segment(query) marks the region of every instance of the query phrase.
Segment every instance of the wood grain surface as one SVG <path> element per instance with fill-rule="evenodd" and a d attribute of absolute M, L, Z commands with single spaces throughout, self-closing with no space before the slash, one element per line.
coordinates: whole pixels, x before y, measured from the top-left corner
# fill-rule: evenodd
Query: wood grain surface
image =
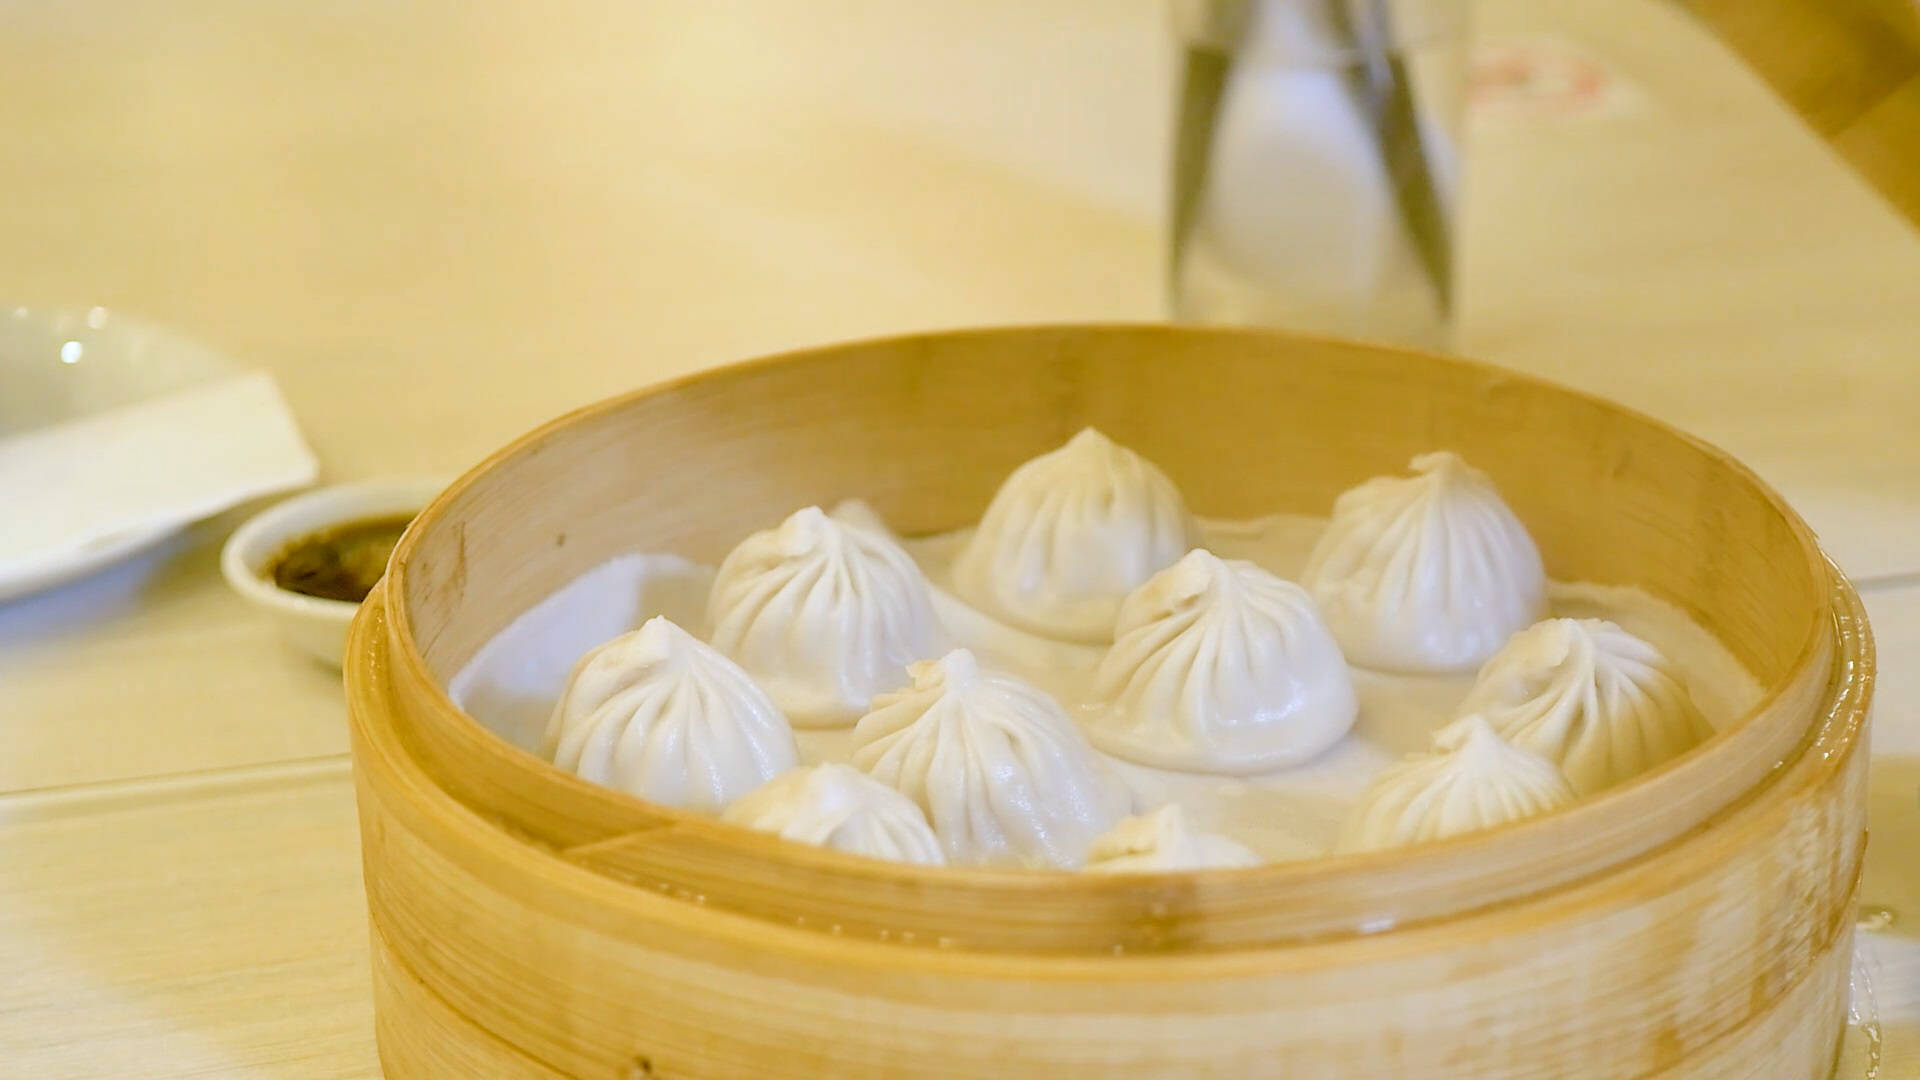
<path fill-rule="evenodd" d="M 1920 227 L 1920 7 L 1911 0 L 1679 0 L 1682 4 L 1722 39 L 1913 226 Z"/>

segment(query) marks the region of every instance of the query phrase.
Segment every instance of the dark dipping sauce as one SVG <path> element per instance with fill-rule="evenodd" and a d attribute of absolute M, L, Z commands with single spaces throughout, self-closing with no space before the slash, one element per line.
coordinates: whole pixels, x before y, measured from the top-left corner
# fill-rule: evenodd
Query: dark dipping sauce
<path fill-rule="evenodd" d="M 270 577 L 277 588 L 319 598 L 357 603 L 363 601 L 384 572 L 394 547 L 412 518 L 412 514 L 348 522 L 292 541 L 270 561 Z"/>

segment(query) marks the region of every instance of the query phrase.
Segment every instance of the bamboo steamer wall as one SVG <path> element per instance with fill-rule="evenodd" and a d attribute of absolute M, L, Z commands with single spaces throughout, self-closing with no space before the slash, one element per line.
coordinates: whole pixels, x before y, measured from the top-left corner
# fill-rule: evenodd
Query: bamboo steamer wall
<path fill-rule="evenodd" d="M 1084 326 L 932 335 L 820 349 L 706 374 L 589 408 L 523 438 L 462 479 L 421 516 L 356 625 L 348 665 L 383 1059 L 394 1076 L 1252 1075 L 1565 1077 L 1827 1075 L 1844 1013 L 1854 888 L 1864 836 L 1864 729 L 1872 650 L 1855 598 L 1795 516 L 1738 464 L 1681 434 L 1609 404 L 1466 361 L 1260 332 Z M 1326 511 L 1337 492 L 1429 448 L 1454 448 L 1495 475 L 1559 578 L 1639 584 L 1685 607 L 1720 636 L 1769 689 L 1760 707 L 1689 756 L 1562 813 L 1423 848 L 1239 870 L 1132 877 L 898 867 L 750 834 L 584 784 L 505 744 L 454 708 L 439 688 L 492 634 L 561 583 L 621 551 L 666 548 L 709 560 L 799 505 L 862 495 L 908 534 L 972 522 L 1008 470 L 1091 422 L 1159 462 L 1206 516 Z"/>

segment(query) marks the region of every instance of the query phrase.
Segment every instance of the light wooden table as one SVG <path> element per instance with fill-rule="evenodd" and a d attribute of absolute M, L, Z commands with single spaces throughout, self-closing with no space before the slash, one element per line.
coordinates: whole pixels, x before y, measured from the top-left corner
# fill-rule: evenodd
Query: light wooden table
<path fill-rule="evenodd" d="M 776 348 L 888 331 L 989 322 L 1158 316 L 1158 227 L 1172 62 L 1157 1 L 1055 0 L 478 5 L 453 3 L 70 0 L 8 6 L 0 19 L 0 93 L 12 121 L 0 152 L 0 298 L 20 303 L 103 304 L 172 324 L 276 373 L 333 478 L 458 468 L 559 410 L 662 376 Z M 1920 696 L 1920 264 L 1920 243 L 1710 39 L 1670 9 L 1640 0 L 1488 0 L 1480 18 L 1486 40 L 1544 34 L 1583 46 L 1639 88 L 1639 102 L 1603 116 L 1478 127 L 1467 218 L 1463 351 L 1596 390 L 1669 418 L 1737 452 L 1785 491 L 1865 588 L 1883 653 L 1868 899 L 1900 915 L 1867 955 L 1893 1061 L 1920 1044 Z M 375 1073 L 355 828 L 337 679 L 284 651 L 219 582 L 214 557 L 232 514 L 98 578 L 0 610 L 0 1074 L 37 1077 L 158 1076 L 360 1077 Z"/>

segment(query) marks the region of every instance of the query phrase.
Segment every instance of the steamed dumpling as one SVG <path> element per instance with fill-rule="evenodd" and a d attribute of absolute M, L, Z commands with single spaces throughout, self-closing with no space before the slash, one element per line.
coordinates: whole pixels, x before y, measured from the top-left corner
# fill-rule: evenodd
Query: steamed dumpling
<path fill-rule="evenodd" d="M 788 721 L 743 670 L 663 617 L 657 617 L 587 653 L 575 668 L 548 724 L 545 751 L 557 766 L 587 779 L 660 804 L 711 813 L 798 763 L 797 747 Z"/>
<path fill-rule="evenodd" d="M 777 528 L 752 534 L 727 556 L 716 577 L 710 598 L 711 643 L 753 675 L 798 727 L 845 727 L 863 713 L 877 693 L 905 685 L 907 664 L 939 654 L 943 636 L 933 610 L 930 588 L 916 563 L 887 536 L 872 529 L 836 521 L 814 506 L 793 513 Z"/>
<path fill-rule="evenodd" d="M 1192 547 L 1193 530 L 1179 492 L 1165 474 L 1143 458 L 1088 427 L 1058 449 L 1024 463 L 1005 480 L 953 566 L 955 589 L 970 603 L 1025 630 L 1071 641 L 1110 641 L 1118 608 L 1127 594 Z"/>
<path fill-rule="evenodd" d="M 1546 577 L 1533 540 L 1486 475 L 1448 451 L 1414 457 L 1412 477 L 1378 477 L 1347 491 L 1336 500 L 1330 525 L 1312 552 L 1303 579 L 1349 661 L 1365 667 L 1402 672 L 1442 672 L 1468 669 L 1484 661 L 1512 635 L 1545 615 Z"/>
<path fill-rule="evenodd" d="M 880 697 L 854 730 L 853 764 L 904 793 L 925 811 L 951 862 L 1073 868 L 1081 862 L 1093 839 L 1130 810 L 1130 797 L 1051 697 L 1016 678 L 981 670 L 971 652 L 959 648 L 938 661 L 913 664 L 910 688 Z"/>
<path fill-rule="evenodd" d="M 1224 835 L 1195 831 L 1188 823 L 1180 806 L 1172 803 L 1146 814 L 1126 818 L 1093 842 L 1086 870 L 1098 872 L 1151 872 L 1258 866 L 1263 861 L 1251 849 Z"/>
<path fill-rule="evenodd" d="M 1357 701 L 1351 677 L 1339 650 L 1306 591 L 1248 562 L 1223 560 L 1198 548 L 1133 591 L 1119 611 L 1115 644 L 1099 663 L 1095 693 L 1104 704 L 1087 729 L 1095 745 L 1119 757 L 1162 767 L 1222 773 L 1258 773 L 1308 760 L 1340 740 L 1356 721 Z"/>
<path fill-rule="evenodd" d="M 1411 758 L 1383 772 L 1369 787 L 1346 825 L 1338 848 L 1349 851 L 1375 850 L 1438 840 L 1538 815 L 1571 803 L 1576 796 L 1556 766 L 1543 757 L 1508 743 L 1481 716 L 1469 716 L 1460 721 L 1453 749 Z"/>
<path fill-rule="evenodd" d="M 1644 772 L 1692 748 L 1713 733 L 1677 672 L 1658 648 L 1605 619 L 1546 619 L 1516 635 L 1483 666 L 1461 709 L 1463 713 L 1481 713 L 1505 738 L 1558 764 L 1575 792 L 1587 795 Z"/>
<path fill-rule="evenodd" d="M 940 864 L 945 861 L 941 846 L 919 807 L 904 795 L 847 764 L 827 763 L 787 771 L 734 802 L 721 817 L 726 822 L 779 835 L 787 839 L 874 858 L 921 864 Z"/>

